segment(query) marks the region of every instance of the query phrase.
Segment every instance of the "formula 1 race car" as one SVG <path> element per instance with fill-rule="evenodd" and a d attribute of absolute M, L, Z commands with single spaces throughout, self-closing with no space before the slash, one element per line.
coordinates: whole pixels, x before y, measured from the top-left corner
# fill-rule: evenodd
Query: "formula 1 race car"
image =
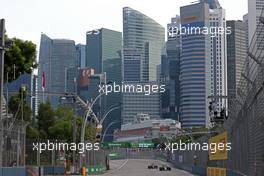
<path fill-rule="evenodd" d="M 166 165 L 163 165 L 159 167 L 159 171 L 171 171 L 171 168 L 170 167 Z"/>
<path fill-rule="evenodd" d="M 147 169 L 158 169 L 158 166 L 153 163 L 147 167 L 149 168 Z"/>

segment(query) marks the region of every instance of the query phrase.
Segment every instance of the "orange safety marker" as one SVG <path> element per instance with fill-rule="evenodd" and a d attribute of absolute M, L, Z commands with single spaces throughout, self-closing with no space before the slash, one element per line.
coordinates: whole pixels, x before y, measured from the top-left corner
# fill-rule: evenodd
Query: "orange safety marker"
<path fill-rule="evenodd" d="M 86 173 L 86 168 L 84 167 L 82 167 L 82 176 L 87 176 Z"/>

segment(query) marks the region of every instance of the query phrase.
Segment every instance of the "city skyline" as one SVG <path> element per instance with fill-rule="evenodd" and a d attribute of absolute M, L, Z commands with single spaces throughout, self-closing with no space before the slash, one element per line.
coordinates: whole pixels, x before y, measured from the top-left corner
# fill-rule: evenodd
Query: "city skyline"
<path fill-rule="evenodd" d="M 85 33 L 90 30 L 104 27 L 122 32 L 122 8 L 128 6 L 135 9 L 152 18 L 164 27 L 165 27 L 172 17 L 179 13 L 179 7 L 186 5 L 191 4 L 191 1 L 184 0 L 178 1 L 169 0 L 165 3 L 162 1 L 151 2 L 151 8 L 148 8 L 149 2 L 146 0 L 138 2 L 127 0 L 117 0 L 112 2 L 101 0 L 94 2 L 82 2 L 81 0 L 73 1 L 51 1 L 52 0 L 45 1 L 45 4 L 35 1 L 30 0 L 24 1 L 12 0 L 14 1 L 3 2 L 3 4 L 0 13 L 1 18 L 5 18 L 7 22 L 6 27 L 8 31 L 8 35 L 11 37 L 16 37 L 32 41 L 39 46 L 40 42 L 40 34 L 42 32 L 53 38 L 63 38 L 75 40 L 76 43 L 85 43 Z M 224 0 L 220 0 L 220 3 L 227 13 L 227 20 L 241 20 L 244 14 L 248 13 L 247 0 L 243 0 L 239 9 L 235 9 L 231 8 L 238 4 L 232 1 Z M 32 8 L 26 11 L 24 10 L 26 6 L 30 6 Z M 17 17 L 20 17 L 20 23 L 17 25 Z M 56 13 L 58 9 L 61 13 Z M 11 11 L 7 9 L 13 9 Z M 101 18 L 103 17 L 109 17 L 107 18 Z"/>

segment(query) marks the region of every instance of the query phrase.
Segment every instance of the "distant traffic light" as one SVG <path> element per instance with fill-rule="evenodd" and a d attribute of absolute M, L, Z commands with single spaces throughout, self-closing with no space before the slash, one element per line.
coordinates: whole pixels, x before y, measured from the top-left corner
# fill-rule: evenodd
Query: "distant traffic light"
<path fill-rule="evenodd" d="M 103 126 L 99 124 L 98 126 L 97 124 L 96 133 L 96 142 L 100 142 L 101 140 L 102 127 Z"/>

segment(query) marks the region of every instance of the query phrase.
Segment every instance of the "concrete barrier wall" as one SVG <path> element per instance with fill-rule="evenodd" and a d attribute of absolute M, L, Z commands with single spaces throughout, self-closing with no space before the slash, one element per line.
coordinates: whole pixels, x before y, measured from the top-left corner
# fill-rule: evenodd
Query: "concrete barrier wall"
<path fill-rule="evenodd" d="M 29 166 L 25 168 L 27 169 L 26 170 L 27 176 L 40 176 L 39 173 L 40 170 L 39 167 Z"/>
<path fill-rule="evenodd" d="M 21 167 L 22 168 L 16 167 L 3 167 L 5 168 L 0 168 L 0 176 L 39 176 L 38 171 L 39 168 L 37 167 L 29 167 L 25 168 Z M 64 175 L 65 171 L 64 167 L 50 167 L 46 166 L 48 167 L 42 167 L 41 169 L 43 174 L 46 175 Z"/>
<path fill-rule="evenodd" d="M 20 168 L 21 167 L 14 168 L 16 167 L 9 167 L 11 168 L 3 167 L 5 168 L 0 168 L 0 176 L 26 176 L 26 169 L 22 167 Z"/>
<path fill-rule="evenodd" d="M 63 167 L 54 167 L 50 166 L 52 167 L 46 166 L 48 167 L 43 167 L 43 174 L 46 175 L 63 175 L 65 172 L 65 168 Z"/>
<path fill-rule="evenodd" d="M 227 176 L 247 176 L 245 174 L 239 173 L 235 171 L 227 170 Z"/>
<path fill-rule="evenodd" d="M 195 166 L 193 166 L 192 169 L 192 173 L 200 176 L 206 176 L 207 175 L 207 171 L 205 167 Z"/>

